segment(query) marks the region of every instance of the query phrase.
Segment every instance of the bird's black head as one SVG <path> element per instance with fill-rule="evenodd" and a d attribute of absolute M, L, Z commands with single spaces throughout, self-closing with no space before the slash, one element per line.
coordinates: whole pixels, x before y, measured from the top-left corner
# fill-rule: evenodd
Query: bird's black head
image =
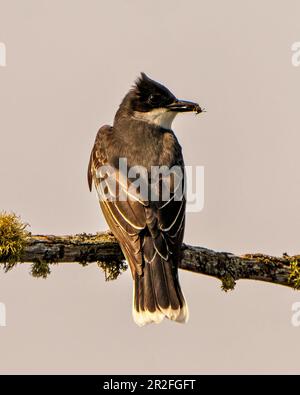
<path fill-rule="evenodd" d="M 159 83 L 149 78 L 145 73 L 141 73 L 141 75 L 136 81 L 134 86 L 132 90 L 133 96 L 132 94 L 131 106 L 134 111 L 146 112 L 158 108 L 163 108 L 173 103 L 177 98 L 166 87 Z"/>
<path fill-rule="evenodd" d="M 196 103 L 180 100 L 179 101 L 171 91 L 161 84 L 149 78 L 145 73 L 141 73 L 141 75 L 136 81 L 134 86 L 125 97 L 116 116 L 118 117 L 125 112 L 135 117 L 165 128 L 170 128 L 171 124 L 177 113 L 182 112 L 193 112 L 198 113 L 202 112 L 201 107 Z"/>

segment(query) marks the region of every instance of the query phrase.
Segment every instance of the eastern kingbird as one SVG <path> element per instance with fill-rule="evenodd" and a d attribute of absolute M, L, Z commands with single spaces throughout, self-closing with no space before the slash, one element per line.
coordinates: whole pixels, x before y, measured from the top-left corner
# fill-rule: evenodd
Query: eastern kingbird
<path fill-rule="evenodd" d="M 140 326 L 153 322 L 158 323 L 165 317 L 181 323 L 188 321 L 188 309 L 178 280 L 178 265 L 180 261 L 185 221 L 184 164 L 181 147 L 171 128 L 172 122 L 178 113 L 189 112 L 201 113 L 203 111 L 197 103 L 179 100 L 164 86 L 142 73 L 135 84 L 122 101 L 115 116 L 113 126 L 103 125 L 98 132 L 91 154 L 88 169 L 88 183 L 91 191 L 93 181 L 96 188 L 103 213 L 110 228 L 118 241 L 130 267 L 134 283 L 133 302 L 133 319 Z M 149 182 L 150 187 L 146 191 L 158 189 L 158 197 L 146 196 L 142 183 L 135 189 L 128 188 L 134 181 L 134 177 L 120 169 L 120 158 L 126 159 L 127 169 L 146 169 L 147 176 L 140 178 Z M 161 176 L 153 181 L 151 173 L 153 167 L 176 168 L 182 171 L 182 194 L 176 198 L 177 184 L 172 172 L 169 177 Z M 163 199 L 163 189 L 167 186 L 170 192 L 167 199 Z M 121 191 L 127 199 L 119 199 Z M 109 175 L 106 168 L 114 169 Z M 114 182 L 117 188 L 111 187 Z"/>

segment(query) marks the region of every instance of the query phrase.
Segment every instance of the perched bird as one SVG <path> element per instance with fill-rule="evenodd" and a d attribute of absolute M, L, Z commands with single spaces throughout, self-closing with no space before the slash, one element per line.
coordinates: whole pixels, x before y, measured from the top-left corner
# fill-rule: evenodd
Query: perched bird
<path fill-rule="evenodd" d="M 133 319 L 140 326 L 153 322 L 158 323 L 165 317 L 178 322 L 186 322 L 188 318 L 188 308 L 179 284 L 178 273 L 178 265 L 180 261 L 185 222 L 185 205 L 184 164 L 181 147 L 171 128 L 172 122 L 178 113 L 189 112 L 201 113 L 203 111 L 198 104 L 177 99 L 166 87 L 142 73 L 135 84 L 123 99 L 115 116 L 113 126 L 103 125 L 98 132 L 91 154 L 88 169 L 88 180 L 90 191 L 94 182 L 104 216 L 111 230 L 118 241 L 131 270 L 134 284 L 133 301 Z M 181 181 L 183 186 L 181 195 L 175 199 L 177 184 L 173 173 L 168 177 L 164 175 L 152 182 L 151 169 L 156 166 L 170 168 L 176 167 L 182 171 Z M 120 158 L 125 158 L 128 168 L 146 169 L 146 175 L 140 178 L 149 184 L 146 188 L 140 183 L 138 188 L 129 191 L 128 187 L 136 180 L 127 174 L 120 167 Z M 169 196 L 163 200 L 163 186 L 169 187 Z M 151 190 L 157 190 L 156 199 L 146 193 Z M 120 191 L 126 198 L 120 199 Z M 113 169 L 108 176 L 107 168 Z M 111 187 L 115 184 L 116 188 Z"/>

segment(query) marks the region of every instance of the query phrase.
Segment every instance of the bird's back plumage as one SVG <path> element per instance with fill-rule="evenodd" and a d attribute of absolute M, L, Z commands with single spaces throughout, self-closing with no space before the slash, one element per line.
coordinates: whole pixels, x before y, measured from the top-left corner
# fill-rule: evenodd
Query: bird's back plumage
<path fill-rule="evenodd" d="M 184 163 L 180 146 L 172 130 L 166 126 L 173 120 L 172 112 L 187 111 L 201 112 L 199 105 L 191 102 L 178 101 L 168 89 L 142 74 L 135 86 L 124 98 L 116 115 L 113 126 L 105 125 L 99 130 L 91 153 L 88 171 L 88 181 L 91 190 L 93 182 L 98 194 L 102 211 L 109 226 L 119 243 L 131 270 L 134 284 L 133 301 L 133 316 L 136 323 L 141 326 L 151 322 L 159 323 L 165 317 L 178 322 L 186 322 L 188 318 L 188 309 L 178 280 L 178 266 L 180 261 L 185 222 L 185 193 Z M 182 178 L 180 198 L 174 176 L 163 175 L 154 184 L 151 175 L 152 166 L 180 169 Z M 136 166 L 142 167 L 147 171 L 144 181 L 150 185 L 145 196 L 143 188 L 130 189 L 135 177 L 128 176 L 127 170 Z M 124 175 L 124 169 L 120 167 L 120 158 L 126 158 L 127 169 Z M 108 165 L 113 171 L 108 175 L 100 169 Z M 163 188 L 169 189 L 170 195 L 166 200 L 163 195 Z M 127 199 L 120 199 L 120 192 L 125 195 Z M 152 190 L 157 198 L 153 199 Z"/>
<path fill-rule="evenodd" d="M 114 144 L 118 133 L 111 126 L 104 126 L 99 131 L 91 155 L 88 173 L 89 184 L 91 189 L 93 180 L 99 196 L 100 204 L 108 225 L 119 242 L 123 252 L 130 266 L 134 282 L 133 305 L 133 316 L 136 323 L 141 326 L 151 322 L 159 323 L 165 317 L 180 322 L 185 322 L 188 318 L 188 310 L 178 281 L 178 263 L 180 259 L 180 253 L 184 230 L 185 206 L 184 196 L 180 201 L 175 201 L 173 191 L 169 201 L 148 201 L 138 194 L 134 200 L 131 195 L 126 201 L 110 200 L 105 198 L 104 189 L 110 187 L 97 173 L 98 169 L 105 165 L 111 165 L 116 170 L 115 179 L 118 186 L 118 191 L 123 188 L 122 177 L 115 163 L 115 157 L 122 157 L 124 146 L 117 148 Z M 161 142 L 163 149 L 160 156 L 165 165 L 171 165 L 170 160 L 183 168 L 183 161 L 180 147 L 173 133 L 169 131 L 162 131 L 161 134 L 166 133 L 170 136 L 159 136 L 165 141 Z M 173 145 L 174 153 L 167 153 Z"/>

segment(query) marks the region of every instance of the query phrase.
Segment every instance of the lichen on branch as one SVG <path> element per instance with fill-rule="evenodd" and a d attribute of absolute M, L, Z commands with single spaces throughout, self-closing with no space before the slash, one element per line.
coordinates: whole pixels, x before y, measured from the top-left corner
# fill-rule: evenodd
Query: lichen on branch
<path fill-rule="evenodd" d="M 298 260 L 292 260 L 290 264 L 290 270 L 289 281 L 295 290 L 299 290 L 300 288 L 300 268 Z"/>
<path fill-rule="evenodd" d="M 105 276 L 105 281 L 109 281 L 116 280 L 122 273 L 126 271 L 128 267 L 125 261 L 121 260 L 117 260 L 115 261 L 109 261 L 111 262 L 103 261 L 98 261 L 97 264 L 100 269 L 104 272 Z"/>
<path fill-rule="evenodd" d="M 121 249 L 117 241 L 110 232 L 99 233 L 95 235 L 83 233 L 79 235 L 67 235 L 63 236 L 47 235 L 32 235 L 26 230 L 27 225 L 22 222 L 19 217 L 12 213 L 1 213 L 0 218 L 0 262 L 7 271 L 19 263 L 33 263 L 31 273 L 34 277 L 45 278 L 49 275 L 51 265 L 61 263 L 77 263 L 86 266 L 94 262 L 103 270 L 107 281 L 117 279 L 126 269 L 127 265 Z M 221 290 L 228 291 L 233 289 L 237 281 L 242 279 L 249 280 L 262 281 L 290 287 L 300 291 L 300 255 L 290 256 L 286 253 L 279 257 L 272 256 L 258 253 L 242 255 L 237 255 L 227 252 L 220 252 L 201 247 L 182 244 L 182 259 L 179 265 L 180 269 L 217 278 L 222 282 Z"/>
<path fill-rule="evenodd" d="M 0 212 L 0 262 L 4 267 L 5 271 L 12 269 L 20 260 L 23 251 L 26 245 L 27 240 L 30 234 L 26 229 L 28 224 L 22 222 L 20 218 L 15 213 Z"/>

